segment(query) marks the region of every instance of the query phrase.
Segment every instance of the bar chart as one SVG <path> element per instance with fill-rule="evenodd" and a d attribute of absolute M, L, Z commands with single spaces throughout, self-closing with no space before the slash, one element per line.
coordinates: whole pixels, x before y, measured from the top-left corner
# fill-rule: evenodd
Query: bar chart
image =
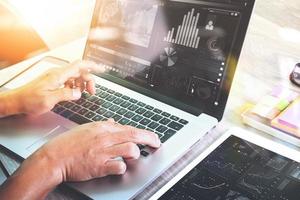
<path fill-rule="evenodd" d="M 192 48 L 198 49 L 200 41 L 199 31 L 198 24 L 200 16 L 200 13 L 195 13 L 195 9 L 194 8 L 186 14 L 184 16 L 182 22 L 182 24 L 177 27 L 172 27 L 172 29 L 168 31 L 168 33 L 166 37 L 164 37 L 164 41 L 167 42 L 175 44 L 181 45 Z"/>

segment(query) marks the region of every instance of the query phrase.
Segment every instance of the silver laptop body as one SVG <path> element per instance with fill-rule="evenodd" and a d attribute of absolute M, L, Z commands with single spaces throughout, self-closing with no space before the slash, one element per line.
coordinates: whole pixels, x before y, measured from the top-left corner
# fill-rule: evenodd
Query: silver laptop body
<path fill-rule="evenodd" d="M 153 113 L 177 122 L 181 127 L 176 133 L 164 142 L 161 148 L 154 152 L 146 148 L 150 155 L 128 163 L 128 170 L 125 175 L 102 178 L 82 183 L 70 183 L 69 185 L 89 197 L 95 199 L 132 199 L 187 151 L 222 119 L 232 81 L 254 4 L 254 0 L 243 0 L 226 3 L 215 1 L 176 0 L 164 1 L 142 0 L 103 0 L 96 3 L 91 29 L 92 34 L 97 28 L 112 27 L 119 29 L 123 36 L 116 41 L 102 42 L 89 38 L 86 45 L 84 58 L 104 65 L 107 69 L 104 74 L 94 74 L 98 87 L 107 88 L 119 94 L 118 98 L 122 98 L 121 94 L 139 102 L 146 109 L 146 104 Z M 50 112 L 38 117 L 16 116 L 0 120 L 0 144 L 24 158 L 26 158 L 50 139 L 78 125 L 75 121 L 62 116 L 62 113 Z M 11 89 L 15 82 L 11 82 L 5 89 Z M 149 116 L 150 121 L 160 124 L 160 120 L 156 121 Z M 165 124 L 168 129 L 178 128 Z M 97 110 L 91 110 L 97 115 Z M 114 104 L 114 99 L 110 103 Z"/>

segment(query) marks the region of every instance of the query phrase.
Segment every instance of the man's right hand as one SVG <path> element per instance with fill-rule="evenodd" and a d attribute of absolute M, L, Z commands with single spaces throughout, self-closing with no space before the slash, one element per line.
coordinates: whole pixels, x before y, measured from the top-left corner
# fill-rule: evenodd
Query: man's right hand
<path fill-rule="evenodd" d="M 21 167 L 0 187 L 0 197 L 6 197 L 3 199 L 28 199 L 32 200 L 45 198 L 48 192 L 52 190 L 58 185 L 63 182 L 72 181 L 84 181 L 102 177 L 109 175 L 120 175 L 126 173 L 126 160 L 138 159 L 140 155 L 140 151 L 137 144 L 142 144 L 150 146 L 154 148 L 159 148 L 161 143 L 157 135 L 151 132 L 134 128 L 129 126 L 125 126 L 115 123 L 112 119 L 105 122 L 95 122 L 77 127 L 55 138 L 43 146 L 22 163 Z M 18 193 L 15 192 L 15 188 L 18 188 Z M 124 159 L 119 159 L 121 157 Z"/>
<path fill-rule="evenodd" d="M 161 143 L 157 135 L 151 132 L 135 128 L 128 126 L 124 126 L 116 123 L 112 120 L 98 123 L 97 122 L 80 126 L 54 139 L 40 149 L 41 154 L 46 156 L 53 162 L 56 169 L 60 171 L 62 176 L 62 181 L 83 181 L 105 176 L 110 175 L 117 175 L 124 174 L 126 170 L 126 162 L 116 158 L 122 157 L 125 161 L 128 159 L 138 159 L 140 155 L 140 151 L 137 144 L 144 144 L 156 148 L 160 147 Z"/>

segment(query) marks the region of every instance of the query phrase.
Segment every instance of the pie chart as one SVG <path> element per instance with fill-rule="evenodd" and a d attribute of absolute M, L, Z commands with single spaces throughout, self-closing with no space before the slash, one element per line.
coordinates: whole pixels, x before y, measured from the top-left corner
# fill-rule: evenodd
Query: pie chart
<path fill-rule="evenodd" d="M 175 49 L 171 47 L 167 47 L 164 49 L 164 53 L 161 55 L 160 56 L 160 61 L 164 66 L 171 67 L 175 65 L 178 60 L 178 58 L 177 53 Z"/>

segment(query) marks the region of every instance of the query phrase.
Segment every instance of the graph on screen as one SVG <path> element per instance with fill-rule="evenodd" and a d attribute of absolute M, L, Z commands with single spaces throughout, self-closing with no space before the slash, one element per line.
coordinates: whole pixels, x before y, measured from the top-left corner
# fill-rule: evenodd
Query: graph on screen
<path fill-rule="evenodd" d="M 186 14 L 184 16 L 182 22 L 182 24 L 177 27 L 177 31 L 175 27 L 172 27 L 172 29 L 168 31 L 168 33 L 166 37 L 164 37 L 164 41 L 171 43 L 193 48 L 197 49 L 199 46 L 200 40 L 199 31 L 198 24 L 200 16 L 200 13 L 195 13 L 195 9 L 194 8 Z"/>

